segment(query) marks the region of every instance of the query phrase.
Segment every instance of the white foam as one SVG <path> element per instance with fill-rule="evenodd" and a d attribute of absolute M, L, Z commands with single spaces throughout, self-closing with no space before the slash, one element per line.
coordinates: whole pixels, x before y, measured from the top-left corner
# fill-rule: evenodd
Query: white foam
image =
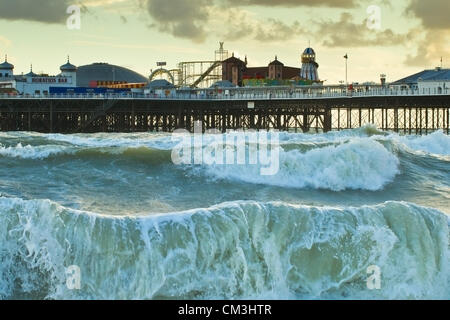
<path fill-rule="evenodd" d="M 47 145 L 35 146 L 27 145 L 23 146 L 20 142 L 16 146 L 12 146 L 6 147 L 0 145 L 0 156 L 7 157 L 26 159 L 45 159 L 51 156 L 70 153 L 74 152 L 74 150 L 67 147 L 55 145 Z"/>
<path fill-rule="evenodd" d="M 446 135 L 441 129 L 431 134 L 423 136 L 414 136 L 398 137 L 397 139 L 413 150 L 426 152 L 427 153 L 448 156 L 446 155 L 450 155 L 450 136 Z"/>
<path fill-rule="evenodd" d="M 376 126 L 372 124 L 366 124 L 360 128 L 338 131 L 332 131 L 325 133 L 300 133 L 284 132 L 280 132 L 280 136 L 281 144 L 298 143 L 329 143 L 338 142 L 336 143 L 347 141 L 350 139 L 359 137 L 364 138 L 374 136 L 382 136 L 387 135 L 382 131 L 378 130 Z"/>
<path fill-rule="evenodd" d="M 279 203 L 234 202 L 173 215 L 141 217 L 109 217 L 67 209 L 49 201 L 0 198 L 0 298 L 15 298 L 18 293 L 57 299 L 89 299 L 216 298 L 238 299 L 271 297 L 275 299 L 309 298 L 340 299 L 346 298 L 413 299 L 433 298 L 448 299 L 450 295 L 448 284 L 448 232 L 447 217 L 437 211 L 406 203 L 394 202 L 357 208 L 312 207 Z M 67 289 L 65 271 L 69 265 L 78 265 L 82 273 L 82 287 L 80 291 Z M 366 288 L 367 268 L 370 264 L 379 266 L 382 272 L 382 290 L 371 291 Z"/>
<path fill-rule="evenodd" d="M 284 187 L 328 189 L 338 191 L 349 189 L 379 190 L 394 179 L 399 172 L 399 161 L 395 155 L 391 153 L 380 143 L 368 138 L 355 138 L 349 142 L 312 150 L 305 153 L 295 150 L 280 152 L 280 166 L 278 174 L 274 176 L 261 176 L 258 166 L 242 165 L 206 166 L 201 169 L 214 178 L 228 179 L 258 184 L 265 184 Z"/>
<path fill-rule="evenodd" d="M 50 141 L 63 142 L 82 147 L 93 147 L 97 148 L 104 147 L 134 147 L 134 148 L 146 146 L 163 150 L 170 150 L 174 145 L 169 134 L 144 133 L 128 134 L 109 134 L 90 134 L 74 135 L 52 134 L 45 135 L 45 138 Z"/>

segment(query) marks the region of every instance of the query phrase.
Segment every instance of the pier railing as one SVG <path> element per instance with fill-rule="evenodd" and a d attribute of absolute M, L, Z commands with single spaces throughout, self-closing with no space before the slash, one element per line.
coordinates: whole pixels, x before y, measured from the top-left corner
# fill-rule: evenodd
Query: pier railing
<path fill-rule="evenodd" d="M 158 90 L 154 93 L 144 94 L 140 93 L 118 94 L 106 93 L 108 94 L 54 94 L 16 95 L 0 94 L 0 99 L 96 99 L 100 100 L 109 99 L 127 99 L 150 100 L 244 100 L 295 100 L 324 99 L 374 97 L 417 96 L 443 96 L 450 95 L 450 88 L 443 89 L 401 90 L 397 90 L 389 88 L 373 88 L 367 89 L 361 88 L 357 88 L 353 90 L 332 86 L 316 88 L 315 87 L 301 88 L 241 88 L 219 89 L 201 89 L 188 91 L 164 90 Z"/>
<path fill-rule="evenodd" d="M 70 133 L 91 132 L 140 132 L 157 131 L 172 132 L 177 129 L 184 129 L 192 131 L 198 121 L 202 121 L 204 130 L 214 129 L 223 131 L 245 129 L 317 132 L 357 128 L 367 124 L 373 124 L 382 130 L 409 133 L 428 133 L 440 129 L 450 134 L 450 89 L 398 90 L 392 87 L 370 86 L 354 86 L 353 89 L 339 86 L 233 88 L 161 90 L 151 94 L 92 94 L 13 96 L 0 96 L 0 131 L 28 131 Z"/>

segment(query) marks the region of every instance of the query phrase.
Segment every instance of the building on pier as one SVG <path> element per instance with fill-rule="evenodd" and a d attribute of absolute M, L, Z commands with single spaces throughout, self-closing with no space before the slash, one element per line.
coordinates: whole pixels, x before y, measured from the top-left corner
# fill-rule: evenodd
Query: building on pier
<path fill-rule="evenodd" d="M 13 66 L 9 75 L 9 76 L 14 78 L 14 87 L 20 94 L 27 95 L 48 95 L 50 92 L 50 87 L 65 88 L 76 86 L 76 77 L 77 67 L 71 63 L 68 57 L 66 64 L 62 65 L 60 68 L 61 73 L 55 76 L 51 76 L 47 74 L 35 74 L 31 64 L 30 72 L 24 75 L 12 75 Z"/>
<path fill-rule="evenodd" d="M 312 48 L 308 47 L 309 48 L 306 48 L 302 55 L 302 66 L 300 74 L 300 77 L 303 79 L 315 82 L 319 82 L 319 77 L 318 72 L 319 66 L 317 62 L 316 61 L 316 54 L 314 50 Z"/>
<path fill-rule="evenodd" d="M 76 86 L 81 87 L 97 87 L 98 83 L 121 84 L 136 84 L 141 83 L 146 84 L 149 82 L 147 78 L 140 74 L 129 69 L 122 67 L 106 63 L 95 63 L 78 67 L 77 74 L 77 79 Z"/>
<path fill-rule="evenodd" d="M 175 85 L 164 79 L 156 79 L 158 80 L 154 80 L 148 84 L 146 86 L 143 91 L 144 94 L 148 94 L 168 97 L 169 95 L 174 94 L 176 93 L 176 89 Z"/>
<path fill-rule="evenodd" d="M 243 77 L 244 73 L 247 69 L 247 57 L 244 62 L 240 59 L 234 56 L 234 52 L 231 57 L 227 59 L 222 62 L 222 81 L 230 81 L 233 85 L 243 87 Z"/>
<path fill-rule="evenodd" d="M 394 82 L 389 85 L 394 89 L 399 90 L 418 90 L 421 92 L 433 91 L 442 92 L 450 88 L 450 69 L 446 69 L 439 67 L 431 70 L 425 70 Z"/>
<path fill-rule="evenodd" d="M 10 64 L 7 59 L 7 56 L 5 56 L 5 61 L 1 64 L 0 65 L 0 80 L 4 80 L 2 79 L 8 80 L 13 77 L 13 75 L 14 65 Z"/>
<path fill-rule="evenodd" d="M 14 66 L 7 61 L 7 56 L 5 56 L 5 61 L 1 64 L 0 65 L 0 93 L 4 94 L 4 93 L 12 95 L 17 93 L 16 89 L 15 91 L 15 86 L 16 82 L 13 74 Z"/>
<path fill-rule="evenodd" d="M 125 68 L 104 63 L 96 63 L 89 65 L 78 67 L 70 63 L 69 56 L 67 62 L 60 67 L 60 74 L 53 76 L 46 74 L 36 74 L 33 70 L 32 64 L 29 73 L 18 75 L 14 75 L 14 66 L 7 61 L 7 57 L 5 57 L 5 61 L 0 64 L 0 88 L 4 91 L 9 88 L 22 95 L 38 95 L 59 94 L 72 94 L 99 93 L 110 92 L 115 93 L 130 92 L 134 89 L 143 88 L 149 83 L 147 78 L 131 70 Z"/>
<path fill-rule="evenodd" d="M 142 92 L 144 87 L 148 84 L 148 79 L 145 77 L 129 69 L 122 67 L 105 63 L 93 63 L 93 64 L 81 66 L 77 68 L 75 85 L 69 88 L 64 89 L 52 88 L 52 93 L 65 94 L 121 94 L 135 92 Z"/>
<path fill-rule="evenodd" d="M 266 66 L 258 67 L 248 67 L 247 56 L 244 61 L 234 56 L 227 59 L 222 62 L 222 80 L 231 82 L 233 85 L 242 87 L 267 86 L 303 85 L 311 85 L 315 83 L 323 83 L 319 80 L 318 71 L 319 65 L 315 62 L 316 56 L 313 48 L 307 48 L 302 55 L 302 68 L 292 67 L 287 66 L 278 59 L 278 56 Z"/>

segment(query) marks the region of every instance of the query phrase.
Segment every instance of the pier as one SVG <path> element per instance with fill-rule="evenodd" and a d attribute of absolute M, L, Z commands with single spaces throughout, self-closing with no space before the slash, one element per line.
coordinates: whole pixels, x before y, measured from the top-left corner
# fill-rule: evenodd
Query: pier
<path fill-rule="evenodd" d="M 370 123 L 383 130 L 409 134 L 415 133 L 426 134 L 440 129 L 449 134 L 450 90 L 439 91 L 395 90 L 378 86 L 357 86 L 351 90 L 338 86 L 309 87 L 249 88 L 209 89 L 167 91 L 149 95 L 136 94 L 124 95 L 71 95 L 35 96 L 0 96 L 0 131 L 32 131 L 46 133 L 142 132 L 172 132 L 177 129 L 193 130 L 195 121 L 202 121 L 204 130 L 215 129 L 225 132 L 229 130 L 245 129 L 268 130 L 272 129 L 297 132 L 324 132 L 357 128 Z"/>

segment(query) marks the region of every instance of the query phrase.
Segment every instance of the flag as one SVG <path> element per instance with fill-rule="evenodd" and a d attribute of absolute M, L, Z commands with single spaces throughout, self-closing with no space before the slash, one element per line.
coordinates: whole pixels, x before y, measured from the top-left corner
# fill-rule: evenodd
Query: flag
<path fill-rule="evenodd" d="M 343 57 L 346 59 L 348 59 L 348 54 L 347 54 Z"/>

